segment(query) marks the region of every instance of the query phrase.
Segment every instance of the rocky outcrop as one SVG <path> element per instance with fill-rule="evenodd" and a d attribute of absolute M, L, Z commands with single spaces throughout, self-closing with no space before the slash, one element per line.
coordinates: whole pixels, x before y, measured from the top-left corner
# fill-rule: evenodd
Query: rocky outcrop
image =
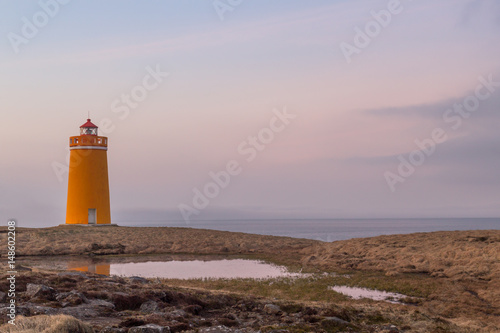
<path fill-rule="evenodd" d="M 94 332 L 101 333 L 214 332 L 237 333 L 257 333 L 265 328 L 265 332 L 293 332 L 299 329 L 314 332 L 326 332 L 333 327 L 349 330 L 370 330 L 376 332 L 380 324 L 370 322 L 369 312 L 349 315 L 339 309 L 333 312 L 344 313 L 343 319 L 330 316 L 331 309 L 307 307 L 299 304 L 283 305 L 249 297 L 171 288 L 161 282 L 138 282 L 133 279 L 118 277 L 108 277 L 90 273 L 66 274 L 26 272 L 19 276 L 20 288 L 25 290 L 18 293 L 18 314 L 29 317 L 44 316 L 57 316 L 64 315 L 66 319 L 74 318 L 76 323 L 83 322 L 93 327 Z M 8 307 L 0 305 L 0 314 L 7 314 Z M 7 317 L 3 315 L 0 319 L 5 323 Z M 0 332 L 7 326 L 0 326 Z"/>

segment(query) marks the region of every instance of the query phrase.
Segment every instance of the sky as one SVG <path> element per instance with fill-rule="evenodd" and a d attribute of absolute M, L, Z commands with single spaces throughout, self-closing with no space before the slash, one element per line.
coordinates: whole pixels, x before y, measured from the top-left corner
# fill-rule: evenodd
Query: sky
<path fill-rule="evenodd" d="M 17 218 L 19 226 L 47 226 L 65 223 L 69 150 L 68 137 L 77 135 L 89 112 L 101 135 L 109 137 L 108 157 L 112 222 L 179 220 L 189 221 L 219 219 L 500 217 L 500 36 L 500 3 L 495 0 L 411 0 L 304 1 L 292 0 L 138 1 L 0 0 L 0 107 L 2 119 L 0 173 L 0 212 L 2 219 Z"/>

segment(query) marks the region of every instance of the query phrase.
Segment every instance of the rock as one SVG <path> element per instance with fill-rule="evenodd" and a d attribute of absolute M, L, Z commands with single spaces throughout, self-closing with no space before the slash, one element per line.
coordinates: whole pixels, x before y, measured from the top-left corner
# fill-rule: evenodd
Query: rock
<path fill-rule="evenodd" d="M 185 311 L 194 315 L 198 315 L 202 312 L 203 308 L 199 305 L 191 305 L 184 307 L 184 309 Z"/>
<path fill-rule="evenodd" d="M 174 310 L 169 313 L 169 316 L 173 318 L 183 318 L 187 316 L 187 312 L 181 309 L 176 309 L 178 310 Z"/>
<path fill-rule="evenodd" d="M 167 326 L 161 326 L 154 324 L 148 324 L 146 325 L 133 327 L 128 330 L 128 333 L 169 333 L 171 332 L 169 327 Z"/>
<path fill-rule="evenodd" d="M 111 303 L 103 300 L 97 299 L 88 300 L 88 304 L 81 304 L 77 306 L 72 306 L 61 309 L 61 313 L 65 314 L 70 315 L 77 318 L 89 318 L 102 316 L 105 312 L 109 312 L 114 310 L 115 306 Z"/>
<path fill-rule="evenodd" d="M 44 314 L 48 315 L 52 315 L 60 313 L 60 309 L 44 306 L 37 305 L 32 303 L 25 303 L 24 305 L 29 311 L 30 316 L 40 315 Z"/>
<path fill-rule="evenodd" d="M 315 315 L 307 315 L 303 317 L 304 321 L 308 322 L 309 323 L 316 323 L 322 320 L 323 319 L 319 316 Z"/>
<path fill-rule="evenodd" d="M 188 323 L 179 323 L 181 322 L 173 323 L 176 321 L 174 321 L 170 323 L 170 330 L 173 332 L 184 332 L 188 331 L 191 327 Z"/>
<path fill-rule="evenodd" d="M 269 314 L 275 314 L 275 315 L 280 313 L 281 311 L 280 307 L 276 305 L 272 304 L 266 304 L 264 307 L 264 311 Z"/>
<path fill-rule="evenodd" d="M 127 329 L 121 328 L 117 328 L 109 326 L 108 326 L 104 328 L 99 332 L 102 333 L 127 333 Z"/>
<path fill-rule="evenodd" d="M 101 307 L 109 309 L 115 309 L 115 305 L 112 303 L 104 300 L 98 299 L 93 299 L 89 301 L 88 301 L 90 305 L 98 307 Z"/>
<path fill-rule="evenodd" d="M 25 316 L 29 316 L 31 315 L 30 310 L 30 308 L 26 306 L 20 306 L 16 307 L 16 314 L 19 315 Z"/>
<path fill-rule="evenodd" d="M 0 291 L 0 303 L 4 303 L 6 299 L 7 294 L 4 292 Z"/>
<path fill-rule="evenodd" d="M 201 317 L 193 317 L 189 322 L 190 327 L 205 327 L 212 326 L 212 322 L 211 321 Z M 172 330 L 172 327 L 171 328 Z"/>
<path fill-rule="evenodd" d="M 57 301 L 61 301 L 63 300 L 70 295 L 70 292 L 64 292 L 57 294 L 56 299 Z"/>
<path fill-rule="evenodd" d="M 18 306 L 16 308 L 16 315 L 28 316 L 30 315 L 30 311 L 29 307 L 23 306 L 22 307 Z M 0 308 L 0 315 L 3 319 L 4 318 L 10 313 L 10 308 L 7 306 L 3 306 L 5 307 Z"/>
<path fill-rule="evenodd" d="M 158 311 L 159 309 L 158 303 L 155 301 L 147 301 L 140 306 L 140 311 L 147 313 L 150 313 Z"/>
<path fill-rule="evenodd" d="M 119 323 L 119 327 L 126 328 L 128 333 L 128 329 L 132 327 L 142 326 L 147 324 L 144 320 L 134 317 L 130 317 L 124 320 Z"/>
<path fill-rule="evenodd" d="M 231 329 L 225 326 L 221 325 L 212 327 L 205 328 L 201 328 L 197 331 L 200 333 L 231 333 L 235 332 Z"/>
<path fill-rule="evenodd" d="M 27 289 L 25 293 L 25 295 L 31 298 L 35 298 L 36 297 L 49 300 L 55 300 L 56 292 L 53 288 L 44 285 L 38 284 L 34 284 L 28 283 L 27 285 Z"/>
<path fill-rule="evenodd" d="M 129 279 L 131 282 L 142 283 L 150 283 L 150 281 L 142 277 L 136 276 L 131 276 L 133 277 L 129 277 Z"/>
<path fill-rule="evenodd" d="M 86 297 L 81 293 L 75 290 L 72 290 L 71 292 L 59 294 L 56 298 L 56 300 L 60 302 L 63 307 L 81 305 L 79 304 L 88 303 L 88 301 Z"/>
<path fill-rule="evenodd" d="M 232 319 L 226 318 L 219 318 L 217 319 L 218 323 L 219 323 L 225 326 L 232 327 L 238 326 L 238 321 Z"/>
<path fill-rule="evenodd" d="M 125 293 L 119 292 L 113 294 L 111 298 L 113 303 L 118 311 L 129 310 L 135 310 L 139 309 L 142 304 L 144 300 L 139 296 L 135 295 L 130 295 Z"/>
<path fill-rule="evenodd" d="M 383 327 L 384 331 L 382 332 L 393 333 L 398 333 L 400 332 L 398 328 L 394 325 L 388 325 L 390 326 L 385 326 Z"/>
<path fill-rule="evenodd" d="M 82 319 L 85 318 L 90 318 L 97 317 L 101 315 L 102 315 L 102 310 L 98 308 L 100 307 L 84 304 L 81 305 L 63 308 L 61 309 L 61 313 Z"/>
<path fill-rule="evenodd" d="M 321 326 L 326 329 L 329 329 L 339 327 L 343 327 L 349 325 L 349 322 L 348 322 L 337 317 L 325 317 L 321 322 Z"/>

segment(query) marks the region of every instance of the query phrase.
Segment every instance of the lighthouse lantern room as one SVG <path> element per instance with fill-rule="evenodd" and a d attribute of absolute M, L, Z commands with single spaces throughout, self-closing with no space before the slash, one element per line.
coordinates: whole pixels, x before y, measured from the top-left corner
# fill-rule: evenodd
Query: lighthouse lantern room
<path fill-rule="evenodd" d="M 98 134 L 98 127 L 91 122 L 90 119 L 87 119 L 87 122 L 80 127 L 80 135 L 93 135 L 97 136 Z"/>

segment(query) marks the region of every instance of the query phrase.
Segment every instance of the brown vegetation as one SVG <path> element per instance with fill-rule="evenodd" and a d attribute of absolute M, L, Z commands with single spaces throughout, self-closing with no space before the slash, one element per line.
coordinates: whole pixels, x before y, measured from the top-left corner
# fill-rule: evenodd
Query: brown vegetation
<path fill-rule="evenodd" d="M 155 325 L 170 329 L 164 331 L 179 332 L 243 332 L 249 333 L 268 332 L 377 332 L 461 332 L 467 331 L 453 323 L 438 316 L 421 312 L 418 308 L 370 301 L 354 302 L 343 302 L 339 299 L 335 302 L 306 302 L 263 298 L 256 295 L 251 295 L 173 287 L 171 281 L 137 279 L 114 276 L 110 277 L 89 273 L 71 272 L 67 273 L 39 272 L 23 272 L 17 281 L 21 291 L 17 297 L 18 311 L 32 319 L 17 317 L 21 325 L 15 330 L 8 323 L 0 327 L 0 333 L 28 333 L 37 332 L 54 333 L 77 332 L 88 333 L 89 323 L 95 332 L 129 333 L 134 332 L 160 332 L 153 330 L 149 331 L 135 330 L 146 325 Z M 1 315 L 0 324 L 6 322 L 7 316 Z M 35 293 L 30 291 L 44 290 L 52 292 Z M 71 317 L 84 321 L 85 325 Z M 0 281 L 6 280 L 4 275 Z"/>
<path fill-rule="evenodd" d="M 32 317 L 27 317 L 19 316 L 16 320 L 16 325 L 5 325 L 0 328 L 4 333 L 93 333 L 94 331 L 91 326 L 71 316 L 63 315 L 55 315 L 53 316 L 43 315 Z"/>
<path fill-rule="evenodd" d="M 250 255 L 309 271 L 346 273 L 353 277 L 339 283 L 399 292 L 421 298 L 414 306 L 427 315 L 435 315 L 472 331 L 495 331 L 494 327 L 499 327 L 500 309 L 500 230 L 438 232 L 383 236 L 326 243 L 312 240 L 246 234 L 184 228 L 149 228 L 60 226 L 51 228 L 37 229 L 19 228 L 17 236 L 17 256 L 89 255 L 186 254 L 221 254 Z M 239 288 L 251 288 L 254 292 L 269 290 L 262 297 L 281 297 L 290 300 L 297 296 L 298 301 L 326 301 L 319 290 L 301 288 L 310 291 L 309 295 L 301 295 L 298 288 L 287 290 L 271 290 L 254 285 L 249 286 L 214 283 L 210 284 L 175 282 L 177 286 L 204 288 L 237 292 Z M 6 233 L 0 233 L 0 237 L 4 237 Z M 8 253 L 5 249 L 0 253 Z M 113 300 L 119 302 L 120 297 Z"/>

